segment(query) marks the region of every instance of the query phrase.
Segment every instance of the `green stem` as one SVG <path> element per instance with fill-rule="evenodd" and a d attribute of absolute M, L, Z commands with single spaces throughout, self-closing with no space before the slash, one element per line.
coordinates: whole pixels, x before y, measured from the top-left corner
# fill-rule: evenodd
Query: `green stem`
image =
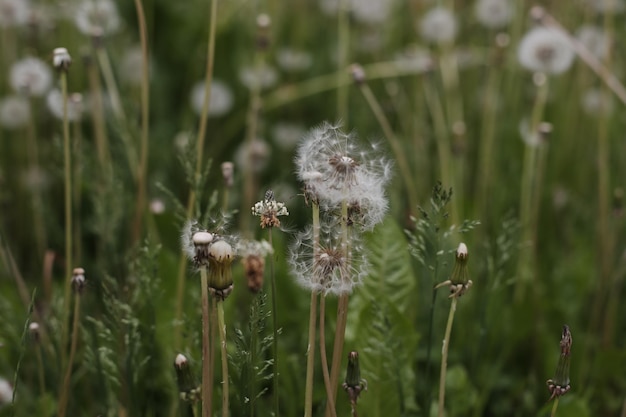
<path fill-rule="evenodd" d="M 141 95 L 141 135 L 140 158 L 139 165 L 137 168 L 137 197 L 135 217 L 132 242 L 136 242 L 139 238 L 141 234 L 142 224 L 142 217 L 144 212 L 146 197 L 146 182 L 148 163 L 148 158 L 149 148 L 148 144 L 149 130 L 149 84 L 148 61 L 148 55 L 147 32 L 145 14 L 141 0 L 135 0 L 135 5 L 137 13 L 140 35 L 142 54 L 142 72 Z"/>
<path fill-rule="evenodd" d="M 447 365 L 447 360 L 449 348 L 451 331 L 452 326 L 456 309 L 457 297 L 453 297 L 451 303 L 450 310 L 446 327 L 445 335 L 443 343 L 441 365 L 439 392 L 438 417 L 444 417 L 445 393 L 445 388 Z"/>
<path fill-rule="evenodd" d="M 274 371 L 273 380 L 273 385 L 274 415 L 279 417 L 279 391 L 278 378 L 279 374 L 278 353 L 278 333 L 277 310 L 277 299 L 276 282 L 274 270 L 274 258 L 270 254 L 270 275 L 272 298 L 272 307 L 273 337 L 273 361 L 274 359 L 273 367 Z M 271 226 L 268 231 L 269 244 L 273 247 L 272 232 Z"/>
<path fill-rule="evenodd" d="M 65 304 L 63 321 L 62 342 L 62 365 L 65 365 L 65 348 L 68 336 L 67 327 L 69 320 L 71 300 L 71 285 L 73 264 L 72 227 L 72 180 L 71 157 L 70 129 L 68 115 L 68 100 L 67 73 L 63 70 L 60 75 L 63 104 L 64 169 L 65 218 L 65 252 L 66 262 L 65 267 L 66 279 L 64 293 L 64 300 Z"/>
<path fill-rule="evenodd" d="M 203 266 L 200 270 L 201 276 L 202 317 L 202 417 L 211 417 L 212 401 L 212 374 L 210 371 L 211 360 L 210 359 L 211 344 L 210 335 L 211 327 L 210 323 L 208 282 L 207 269 Z"/>
<path fill-rule="evenodd" d="M 337 91 L 337 112 L 339 119 L 343 121 L 347 126 L 348 122 L 348 85 L 345 81 L 347 77 L 346 71 L 348 59 L 350 29 L 349 24 L 349 17 L 348 12 L 349 4 L 349 0 L 339 0 L 338 15 L 338 69 L 336 81 Z"/>
<path fill-rule="evenodd" d="M 78 336 L 80 329 L 79 325 L 81 296 L 80 292 L 76 292 L 74 307 L 74 314 L 72 328 L 73 330 L 69 356 L 63 381 L 60 395 L 58 417 L 65 417 L 69 398 L 70 382 L 72 371 L 72 367 L 77 346 Z"/>
<path fill-rule="evenodd" d="M 197 183 L 202 171 L 202 166 L 204 146 L 210 101 L 211 84 L 213 76 L 214 59 L 215 51 L 215 37 L 217 6 L 217 0 L 211 0 L 210 15 L 210 21 L 208 37 L 207 63 L 205 77 L 205 88 L 203 106 L 196 145 L 196 155 L 195 178 Z M 181 328 L 178 323 L 182 317 L 184 301 L 185 283 L 185 273 L 186 258 L 185 254 L 181 253 L 177 275 L 177 289 L 175 319 L 177 323 L 175 328 L 174 343 L 177 350 L 180 346 L 181 342 Z M 186 218 L 191 218 L 195 204 L 196 198 L 195 184 L 190 191 L 188 200 Z"/>
<path fill-rule="evenodd" d="M 223 388 L 222 393 L 222 417 L 229 417 L 229 386 L 228 363 L 225 320 L 224 315 L 223 300 L 217 300 L 217 307 L 218 323 L 221 349 L 222 381 Z"/>
<path fill-rule="evenodd" d="M 325 336 L 325 296 L 320 297 L 320 308 L 319 312 L 320 316 L 319 320 L 320 326 L 320 352 L 322 369 L 327 396 L 327 413 L 329 413 L 331 417 L 336 417 L 335 394 L 333 391 L 333 386 L 331 382 L 328 370 Z"/>
<path fill-rule="evenodd" d="M 313 388 L 314 376 L 315 348 L 315 337 L 317 309 L 317 292 L 312 291 L 311 296 L 310 309 L 308 342 L 307 351 L 307 368 L 305 394 L 305 402 L 304 417 L 312 417 Z M 320 215 L 319 205 L 313 202 L 312 207 L 313 237 L 313 257 L 315 259 L 319 250 Z"/>
<path fill-rule="evenodd" d="M 553 406 L 551 412 L 551 417 L 555 417 L 556 416 L 556 412 L 558 405 L 559 401 L 559 397 L 557 397 L 554 399 Z"/>
<path fill-rule="evenodd" d="M 38 343 L 37 350 L 38 374 L 39 383 L 40 389 L 40 393 L 43 397 L 46 391 L 45 386 L 45 376 L 44 371 L 45 373 L 43 358 L 41 343 L 40 340 Z"/>

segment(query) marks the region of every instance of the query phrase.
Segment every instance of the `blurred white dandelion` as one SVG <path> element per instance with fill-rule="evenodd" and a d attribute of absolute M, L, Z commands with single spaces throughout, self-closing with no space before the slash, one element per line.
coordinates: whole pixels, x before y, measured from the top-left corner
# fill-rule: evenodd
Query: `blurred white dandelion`
<path fill-rule="evenodd" d="M 232 109 L 234 102 L 234 97 L 232 92 L 228 85 L 221 81 L 216 79 L 211 82 L 211 89 L 210 94 L 208 115 L 211 117 L 217 117 L 225 115 Z M 201 115 L 204 103 L 205 87 L 205 81 L 200 81 L 193 86 L 190 98 L 192 108 L 197 115 Z"/>
<path fill-rule="evenodd" d="M 523 67 L 531 71 L 552 74 L 559 74 L 564 72 L 570 68 L 574 59 L 574 53 L 569 40 L 565 34 L 557 29 L 542 27 L 535 27 L 525 34 L 520 43 L 518 49 L 518 60 Z"/>
<path fill-rule="evenodd" d="M 586 4 L 597 13 L 609 13 L 614 14 L 623 12 L 626 8 L 625 0 L 585 0 Z"/>
<path fill-rule="evenodd" d="M 282 122 L 278 122 L 271 128 L 271 136 L 274 142 L 283 150 L 290 150 L 294 148 L 299 140 L 303 137 L 307 130 L 302 125 L 295 123 L 284 121 Z"/>
<path fill-rule="evenodd" d="M 237 166 L 240 167 L 242 172 L 260 173 L 266 167 L 271 155 L 271 149 L 265 140 L 257 138 L 250 142 L 246 141 L 240 145 L 235 154 L 235 161 Z"/>
<path fill-rule="evenodd" d="M 0 28 L 5 27 L 22 26 L 28 23 L 30 15 L 30 4 L 28 0 L 0 0 Z"/>
<path fill-rule="evenodd" d="M 120 29 L 121 23 L 116 4 L 111 0 L 84 0 L 75 8 L 74 21 L 76 26 L 80 32 L 89 36 L 100 35 L 109 35 L 115 33 Z"/>
<path fill-rule="evenodd" d="M 427 49 L 415 44 L 407 46 L 402 50 L 394 54 L 394 64 L 399 71 L 406 72 L 423 73 L 433 68 L 434 62 L 430 53 Z"/>
<path fill-rule="evenodd" d="M 239 79 L 243 85 L 250 89 L 256 88 L 265 89 L 269 88 L 275 85 L 278 79 L 278 75 L 275 69 L 266 64 L 258 67 L 248 67 L 242 68 L 239 74 Z"/>
<path fill-rule="evenodd" d="M 456 18 L 452 12 L 446 8 L 442 7 L 436 7 L 431 9 L 423 16 L 418 25 L 418 29 L 423 38 L 427 41 L 435 43 L 448 43 L 454 40 L 457 34 L 458 26 Z"/>
<path fill-rule="evenodd" d="M 73 93 L 68 96 L 67 103 L 67 116 L 69 121 L 79 121 L 81 118 L 85 109 L 85 105 L 82 94 L 78 93 Z M 62 120 L 64 116 L 63 109 L 63 104 L 64 102 L 62 92 L 57 89 L 53 89 L 48 94 L 46 98 L 46 104 L 51 114 L 57 119 Z"/>
<path fill-rule="evenodd" d="M 24 126 L 29 122 L 31 115 L 31 109 L 29 100 L 26 97 L 15 95 L 14 96 L 4 97 L 0 102 L 0 125 L 8 129 L 17 129 Z"/>
<path fill-rule="evenodd" d="M 286 72 L 301 72 L 310 68 L 312 64 L 313 59 L 310 53 L 305 51 L 291 48 L 281 48 L 277 53 L 276 60 L 279 67 Z"/>
<path fill-rule="evenodd" d="M 124 53 L 120 63 L 120 77 L 125 82 L 132 85 L 140 85 L 143 77 L 143 55 L 141 47 L 138 44 L 127 49 Z M 150 59 L 148 59 L 149 73 L 151 64 Z"/>
<path fill-rule="evenodd" d="M 478 21 L 480 23 L 484 26 L 491 29 L 497 29 L 502 28 L 510 22 L 514 14 L 514 5 L 511 0 L 478 0 L 475 5 L 475 14 Z"/>
<path fill-rule="evenodd" d="M 601 28 L 590 25 L 585 25 L 576 30 L 576 38 L 594 55 L 601 60 L 608 56 L 610 51 L 611 43 L 609 38 L 605 32 Z"/>
<path fill-rule="evenodd" d="M 4 378 L 0 377 L 0 405 L 8 404 L 12 402 L 13 394 L 13 388 L 10 382 Z"/>
<path fill-rule="evenodd" d="M 41 59 L 33 57 L 26 57 L 16 62 L 11 66 L 10 75 L 10 83 L 13 89 L 17 92 L 32 96 L 43 96 L 50 88 L 52 81 L 52 73 L 50 67 Z"/>
<path fill-rule="evenodd" d="M 614 107 L 614 102 L 611 94 L 599 88 L 589 88 L 583 94 L 581 99 L 583 111 L 592 116 L 598 116 L 603 115 L 607 116 L 613 113 Z"/>

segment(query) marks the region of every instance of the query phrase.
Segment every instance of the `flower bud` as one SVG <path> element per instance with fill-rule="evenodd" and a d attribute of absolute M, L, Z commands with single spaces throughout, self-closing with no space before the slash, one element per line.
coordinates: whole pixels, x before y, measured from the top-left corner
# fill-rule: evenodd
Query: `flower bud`
<path fill-rule="evenodd" d="M 223 162 L 221 165 L 222 176 L 223 178 L 225 187 L 229 188 L 233 188 L 232 187 L 234 183 L 234 164 L 231 162 Z"/>
<path fill-rule="evenodd" d="M 360 369 L 358 356 L 358 352 L 353 351 L 348 354 L 348 363 L 346 377 L 345 381 L 342 386 L 348 395 L 352 405 L 355 406 L 362 390 L 367 390 L 367 381 L 360 378 Z"/>
<path fill-rule="evenodd" d="M 177 383 L 181 400 L 189 402 L 195 402 L 201 399 L 201 386 L 197 384 L 196 380 L 193 374 L 187 358 L 182 354 L 178 354 L 175 359 L 174 366 L 175 367 Z"/>
<path fill-rule="evenodd" d="M 209 268 L 208 275 L 208 286 L 214 296 L 223 300 L 229 295 L 233 287 L 233 283 L 231 265 L 234 259 L 234 251 L 231 245 L 227 242 L 223 240 L 220 240 L 210 245 L 208 253 Z"/>
<path fill-rule="evenodd" d="M 35 342 L 39 342 L 40 338 L 40 327 L 38 323 L 36 322 L 31 322 L 28 327 L 30 336 Z"/>
<path fill-rule="evenodd" d="M 563 325 L 562 335 L 560 343 L 560 349 L 561 351 L 554 378 L 547 381 L 548 388 L 551 393 L 551 399 L 561 396 L 568 392 L 571 389 L 569 372 L 570 368 L 570 354 L 572 343 L 572 338 L 569 326 Z"/>
<path fill-rule="evenodd" d="M 60 48 L 55 48 L 53 52 L 53 66 L 58 70 L 65 72 L 68 70 L 71 64 L 71 57 L 67 49 L 62 47 Z"/>
<path fill-rule="evenodd" d="M 85 275 L 85 271 L 83 268 L 77 267 L 79 268 L 74 268 L 71 283 L 73 288 L 75 292 L 76 293 L 80 294 L 84 290 L 86 283 L 84 273 Z"/>

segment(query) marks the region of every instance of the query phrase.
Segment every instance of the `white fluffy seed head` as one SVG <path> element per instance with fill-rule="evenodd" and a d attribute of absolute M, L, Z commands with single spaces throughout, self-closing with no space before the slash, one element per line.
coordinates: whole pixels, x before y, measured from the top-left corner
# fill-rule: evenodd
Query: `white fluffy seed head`
<path fill-rule="evenodd" d="M 468 255 L 468 249 L 465 243 L 460 243 L 457 249 L 456 254 L 457 258 L 466 258 Z"/>
<path fill-rule="evenodd" d="M 213 80 L 211 83 L 211 89 L 209 99 L 209 104 L 208 117 L 219 117 L 225 115 L 232 109 L 234 102 L 234 96 L 229 86 L 220 80 Z M 197 115 L 201 115 L 204 105 L 205 85 L 204 80 L 195 84 L 192 90 L 190 97 L 191 107 Z"/>
<path fill-rule="evenodd" d="M 430 42 L 441 44 L 453 41 L 457 34 L 458 26 L 455 16 L 451 11 L 443 7 L 435 7 L 427 12 L 420 21 L 418 27 L 420 33 L 424 39 Z"/>
<path fill-rule="evenodd" d="M 67 70 L 71 64 L 72 60 L 70 55 L 67 49 L 62 47 L 53 49 L 53 65 L 57 70 L 67 71 Z"/>
<path fill-rule="evenodd" d="M 10 382 L 4 378 L 0 378 L 0 405 L 8 404 L 12 402 L 13 392 L 13 388 Z"/>
<path fill-rule="evenodd" d="M 25 97 L 19 95 L 15 95 L 4 98 L 0 101 L 0 125 L 8 129 L 17 129 L 24 126 L 29 122 L 31 115 L 31 109 L 29 100 Z"/>
<path fill-rule="evenodd" d="M 518 49 L 518 60 L 523 67 L 531 71 L 549 74 L 561 74 L 570 68 L 574 59 L 574 53 L 569 40 L 563 32 L 553 28 L 539 27 L 535 27 L 525 34 L 520 43 Z"/>
<path fill-rule="evenodd" d="M 119 30 L 121 23 L 116 4 L 111 0 L 83 0 L 76 8 L 74 16 L 74 21 L 79 31 L 84 34 L 90 36 L 100 36 L 113 34 Z"/>
<path fill-rule="evenodd" d="M 484 26 L 491 29 L 497 29 L 502 28 L 510 22 L 514 14 L 515 9 L 512 0 L 478 0 L 475 5 L 475 14 L 478 21 Z"/>
<path fill-rule="evenodd" d="M 44 95 L 50 88 L 52 81 L 52 73 L 49 66 L 45 62 L 38 58 L 32 57 L 27 57 L 16 62 L 12 65 L 10 73 L 10 83 L 14 91 L 26 94 L 26 95 L 39 97 Z"/>
<path fill-rule="evenodd" d="M 81 119 L 85 109 L 85 104 L 81 93 L 73 93 L 68 96 L 67 101 L 67 117 L 69 121 L 77 121 Z M 52 89 L 46 97 L 46 103 L 49 111 L 54 117 L 60 120 L 64 119 L 63 96 L 61 91 L 57 89 Z"/>
<path fill-rule="evenodd" d="M 0 0 L 0 28 L 19 26 L 23 26 L 28 23 L 31 10 L 28 0 Z"/>

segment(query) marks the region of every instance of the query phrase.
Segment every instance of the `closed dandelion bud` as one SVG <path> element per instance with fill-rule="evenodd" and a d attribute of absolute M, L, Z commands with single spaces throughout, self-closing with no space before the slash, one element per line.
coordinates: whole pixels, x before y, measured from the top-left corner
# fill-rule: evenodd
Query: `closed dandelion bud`
<path fill-rule="evenodd" d="M 569 326 L 563 325 L 562 335 L 560 343 L 560 349 L 561 351 L 554 378 L 547 381 L 547 385 L 551 395 L 550 399 L 561 396 L 568 392 L 571 389 L 569 372 L 570 368 L 570 354 L 572 343 L 572 338 Z"/>
<path fill-rule="evenodd" d="M 234 258 L 234 250 L 230 244 L 223 240 L 220 240 L 210 245 L 208 253 L 209 266 L 208 277 L 208 285 L 213 295 L 223 300 L 229 295 L 233 287 L 233 283 L 231 265 Z"/>
<path fill-rule="evenodd" d="M 201 399 L 201 386 L 197 384 L 196 380 L 191 369 L 188 359 L 182 354 L 177 354 L 174 364 L 180 399 L 189 402 L 195 402 Z"/>
<path fill-rule="evenodd" d="M 266 50 L 269 46 L 270 42 L 269 36 L 269 32 L 271 24 L 271 19 L 268 14 L 263 13 L 258 16 L 256 20 L 257 26 L 257 45 L 258 49 L 262 50 Z"/>
<path fill-rule="evenodd" d="M 85 287 L 86 283 L 84 273 L 85 275 L 85 271 L 84 269 L 79 267 L 80 268 L 74 268 L 71 283 L 75 293 L 82 293 Z"/>
<path fill-rule="evenodd" d="M 348 354 L 348 363 L 346 377 L 345 381 L 342 386 L 348 395 L 352 405 L 356 405 L 359 396 L 362 391 L 367 389 L 367 381 L 360 377 L 360 368 L 358 356 L 358 352 L 353 351 Z"/>
<path fill-rule="evenodd" d="M 195 254 L 193 258 L 194 264 L 199 267 L 208 265 L 209 259 L 209 249 L 214 239 L 214 234 L 204 231 L 193 233 L 192 240 L 195 250 Z"/>
<path fill-rule="evenodd" d="M 234 164 L 231 162 L 225 162 L 221 164 L 221 167 L 222 175 L 224 182 L 224 186 L 231 189 L 234 183 Z"/>
<path fill-rule="evenodd" d="M 62 47 L 60 48 L 55 48 L 53 52 L 53 67 L 60 71 L 67 72 L 72 62 L 71 57 L 67 49 Z"/>
<path fill-rule="evenodd" d="M 38 323 L 36 322 L 31 322 L 28 329 L 29 331 L 30 337 L 37 343 L 39 342 L 40 338 L 40 327 Z"/>
<path fill-rule="evenodd" d="M 350 68 L 351 74 L 354 81 L 357 85 L 360 85 L 366 82 L 366 75 L 364 70 L 362 66 L 358 64 L 353 64 Z"/>
<path fill-rule="evenodd" d="M 473 284 L 472 280 L 469 279 L 469 273 L 467 265 L 468 257 L 468 251 L 467 247 L 464 243 L 460 243 L 455 254 L 455 264 L 449 280 L 447 280 L 437 285 L 435 288 L 439 288 L 443 286 L 449 286 L 451 295 L 448 298 L 459 297 L 467 292 L 467 291 Z"/>

